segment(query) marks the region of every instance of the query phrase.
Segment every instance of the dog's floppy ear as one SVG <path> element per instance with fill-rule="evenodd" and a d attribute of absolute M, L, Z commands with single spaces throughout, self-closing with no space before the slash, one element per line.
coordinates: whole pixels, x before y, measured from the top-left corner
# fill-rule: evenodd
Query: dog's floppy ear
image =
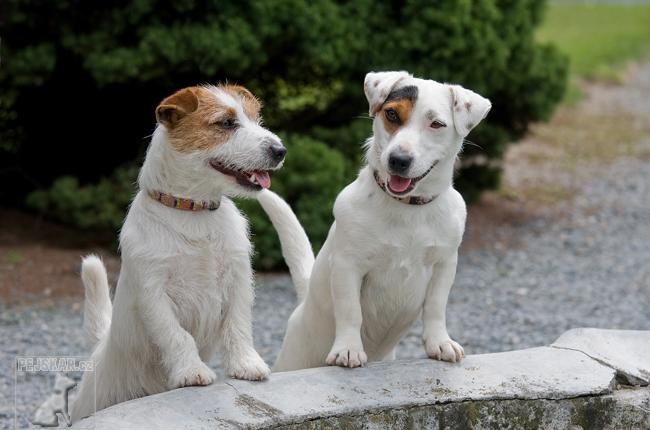
<path fill-rule="evenodd" d="M 169 128 L 173 128 L 178 122 L 182 118 L 188 114 L 195 111 L 198 107 L 198 98 L 192 88 L 187 88 L 180 90 L 163 100 L 156 109 L 156 118 L 159 123 L 164 125 Z"/>
<path fill-rule="evenodd" d="M 462 137 L 466 137 L 469 133 L 487 114 L 491 108 L 491 102 L 487 99 L 472 91 L 464 88 L 458 85 L 450 85 L 449 88 L 451 96 L 454 122 L 457 133 Z"/>
<path fill-rule="evenodd" d="M 395 85 L 403 79 L 413 76 L 404 71 L 395 71 L 393 72 L 368 72 L 364 81 L 364 91 L 369 104 L 369 115 L 373 117 L 380 108 Z"/>

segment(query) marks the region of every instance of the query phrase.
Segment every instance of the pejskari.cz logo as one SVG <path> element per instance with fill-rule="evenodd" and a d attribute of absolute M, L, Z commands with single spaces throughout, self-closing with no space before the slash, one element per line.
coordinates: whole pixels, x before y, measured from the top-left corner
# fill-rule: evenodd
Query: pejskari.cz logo
<path fill-rule="evenodd" d="M 16 357 L 16 372 L 30 372 L 34 373 L 47 372 L 86 372 L 94 370 L 94 365 L 92 360 L 85 360 L 73 357 Z"/>
<path fill-rule="evenodd" d="M 76 395 L 75 388 L 83 373 L 95 371 L 94 361 L 85 357 L 63 356 L 20 356 L 15 358 L 14 413 L 14 428 L 18 429 L 31 428 L 65 428 L 71 426 L 70 405 Z M 94 419 L 88 419 L 79 423 L 81 428 L 94 428 Z"/>

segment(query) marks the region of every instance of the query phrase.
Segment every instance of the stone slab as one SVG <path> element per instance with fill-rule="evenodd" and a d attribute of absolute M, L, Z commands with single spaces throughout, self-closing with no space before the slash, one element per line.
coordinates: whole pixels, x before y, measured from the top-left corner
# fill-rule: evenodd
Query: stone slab
<path fill-rule="evenodd" d="M 357 415 L 343 415 L 321 418 L 273 428 L 285 430 L 345 429 L 350 430 L 442 429 L 475 430 L 531 429 L 616 430 L 650 429 L 650 390 L 646 388 L 635 388 L 616 391 L 612 394 L 555 400 L 539 399 L 529 400 L 523 399 L 466 401 L 406 408 L 391 409 Z"/>
<path fill-rule="evenodd" d="M 260 428 L 320 421 L 334 417 L 371 415 L 391 410 L 400 410 L 459 402 L 508 400 L 561 399 L 601 395 L 611 393 L 615 384 L 615 370 L 599 363 L 580 352 L 550 347 L 542 347 L 524 350 L 471 356 L 456 364 L 427 360 L 415 360 L 374 363 L 362 369 L 346 369 L 335 367 L 320 368 L 272 374 L 268 381 L 258 382 L 229 380 L 206 387 L 193 387 L 176 390 L 123 403 L 101 411 L 94 416 L 75 424 L 72 428 L 121 429 L 181 429 Z"/>
<path fill-rule="evenodd" d="M 580 351 L 593 358 L 617 370 L 622 377 L 631 385 L 648 385 L 650 381 L 650 331 L 624 330 L 613 330 L 589 328 L 576 328 L 568 331 L 561 335 L 551 346 L 553 347 Z"/>

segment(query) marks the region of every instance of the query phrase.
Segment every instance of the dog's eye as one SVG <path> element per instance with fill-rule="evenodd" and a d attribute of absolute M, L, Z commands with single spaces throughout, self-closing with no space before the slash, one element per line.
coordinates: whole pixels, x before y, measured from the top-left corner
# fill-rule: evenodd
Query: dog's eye
<path fill-rule="evenodd" d="M 227 119 L 220 120 L 215 123 L 218 127 L 225 129 L 231 129 L 236 128 L 238 124 L 237 123 L 234 119 L 230 118 L 225 118 Z"/>
<path fill-rule="evenodd" d="M 397 112 L 393 109 L 390 108 L 385 110 L 385 116 L 388 121 L 394 123 L 399 123 L 400 120 Z"/>
<path fill-rule="evenodd" d="M 434 129 L 438 129 L 446 126 L 447 125 L 442 122 L 437 120 L 434 120 L 430 125 L 430 127 Z"/>

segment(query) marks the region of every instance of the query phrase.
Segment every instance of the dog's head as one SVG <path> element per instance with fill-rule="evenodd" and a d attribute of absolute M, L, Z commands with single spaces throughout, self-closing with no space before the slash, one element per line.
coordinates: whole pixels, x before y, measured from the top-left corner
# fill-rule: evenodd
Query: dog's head
<path fill-rule="evenodd" d="M 463 139 L 487 114 L 491 107 L 489 100 L 460 86 L 415 78 L 406 72 L 391 72 L 367 73 L 364 84 L 364 90 L 369 103 L 369 114 L 374 117 L 373 126 L 374 137 L 369 140 L 367 157 L 370 165 L 379 172 L 381 178 L 385 178 L 388 191 L 397 196 L 404 196 L 414 192 L 420 182 L 440 174 L 451 176 L 455 159 L 462 146 Z"/>
<path fill-rule="evenodd" d="M 274 134 L 261 126 L 260 103 L 250 91 L 243 87 L 234 85 L 188 87 L 180 90 L 163 100 L 156 109 L 156 119 L 166 132 L 166 143 L 172 151 L 181 175 L 188 175 L 209 186 L 216 186 L 231 195 L 246 195 L 270 186 L 271 181 L 269 171 L 281 167 L 286 151 L 279 138 Z"/>

